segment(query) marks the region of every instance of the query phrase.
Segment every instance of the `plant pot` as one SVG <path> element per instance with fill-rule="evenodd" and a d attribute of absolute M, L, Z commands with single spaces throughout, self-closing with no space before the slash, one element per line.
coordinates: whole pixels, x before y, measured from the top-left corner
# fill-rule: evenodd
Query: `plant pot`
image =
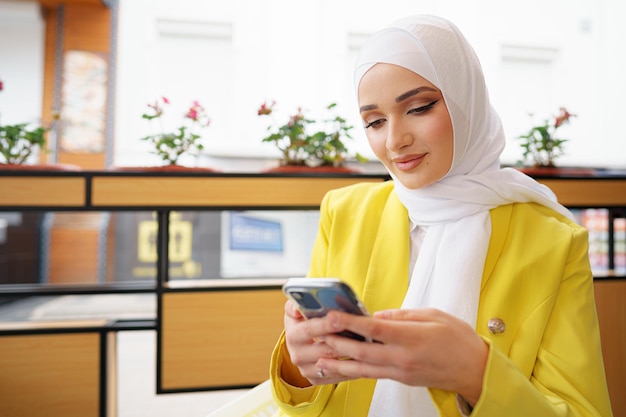
<path fill-rule="evenodd" d="M 164 165 L 162 166 L 119 166 L 110 167 L 107 169 L 112 171 L 127 172 L 192 172 L 205 173 L 216 172 L 220 172 L 222 171 L 213 168 L 207 167 L 191 167 L 179 165 Z"/>
<path fill-rule="evenodd" d="M 521 167 L 515 168 L 520 171 L 530 176 L 593 176 L 596 174 L 596 170 L 592 168 L 563 167 L 551 166 L 533 166 L 531 167 Z"/>
<path fill-rule="evenodd" d="M 0 170 L 13 171 L 81 171 L 82 169 L 80 166 L 71 164 L 10 164 L 0 163 Z"/>
<path fill-rule="evenodd" d="M 305 173 L 328 174 L 334 174 L 338 173 L 351 174 L 360 173 L 361 171 L 359 169 L 342 166 L 338 167 L 328 166 L 320 166 L 314 167 L 303 165 L 282 165 L 280 166 L 274 167 L 263 170 L 262 172 L 267 173 Z"/>

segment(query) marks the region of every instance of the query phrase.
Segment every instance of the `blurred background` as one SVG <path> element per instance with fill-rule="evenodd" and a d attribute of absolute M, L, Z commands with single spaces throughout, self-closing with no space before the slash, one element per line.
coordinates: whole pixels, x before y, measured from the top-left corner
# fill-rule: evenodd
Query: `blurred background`
<path fill-rule="evenodd" d="M 529 0 L 521 3 L 490 0 L 432 0 L 428 2 L 401 0 L 227 0 L 0 0 L 0 125 L 20 123 L 48 124 L 58 112 L 61 121 L 48 134 L 47 152 L 31 156 L 31 162 L 74 163 L 86 169 L 163 164 L 141 138 L 153 132 L 142 115 L 165 96 L 170 103 L 162 127 L 165 131 L 179 126 L 188 107 L 197 100 L 212 120 L 203 133 L 205 148 L 198 156 L 183 155 L 181 165 L 216 167 L 225 172 L 255 172 L 276 164 L 279 152 L 263 141 L 269 121 L 256 115 L 261 104 L 277 102 L 271 120 L 282 123 L 300 107 L 314 118 L 330 103 L 337 103 L 337 111 L 355 126 L 349 148 L 373 159 L 360 125 L 351 71 L 359 49 L 370 34 L 398 18 L 417 13 L 438 14 L 455 22 L 473 44 L 482 63 L 492 100 L 502 118 L 508 141 L 501 161 L 515 166 L 523 155 L 516 138 L 538 122 L 555 117 L 562 106 L 577 116 L 558 133 L 569 140 L 559 166 L 626 169 L 626 135 L 621 125 L 626 93 L 625 2 L 618 0 Z M 48 211 L 44 209 L 0 212 L 0 323 L 78 319 L 153 320 L 157 317 L 156 280 L 156 214 L 148 209 L 104 212 Z M 188 210 L 170 212 L 170 232 L 177 242 L 169 248 L 172 281 L 215 279 L 285 277 L 305 274 L 319 216 L 318 210 Z M 117 341 L 118 411 L 119 416 L 202 416 L 243 392 L 238 390 L 160 395 L 155 394 L 156 331 L 149 329 L 121 332 Z M 612 217 L 605 207 L 572 208 L 579 221 L 590 230 L 590 260 L 596 277 L 626 272 L 626 220 Z M 615 240 L 615 271 L 609 271 L 608 253 L 609 223 Z M 87 286 L 87 294 L 62 293 L 65 286 Z M 272 237 L 260 243 L 242 238 L 257 235 Z M 384 170 L 374 160 L 367 167 L 376 173 Z M 93 10 L 106 16 L 105 22 L 93 18 Z M 107 34 L 96 39 L 89 38 L 92 33 Z M 105 293 L 114 286 L 119 293 Z"/>
<path fill-rule="evenodd" d="M 524 2 L 501 2 L 493 0 L 374 1 L 233 0 L 229 1 L 178 0 L 104 0 L 110 8 L 114 21 L 109 56 L 65 56 L 66 63 L 87 60 L 95 76 L 107 77 L 108 89 L 92 92 L 95 101 L 103 102 L 108 111 L 102 128 L 107 131 L 104 143 L 66 143 L 59 139 L 48 158 L 54 158 L 59 145 L 69 150 L 99 149 L 106 154 L 106 165 L 151 165 L 159 162 L 139 138 L 149 133 L 146 121 L 141 118 L 148 105 L 163 96 L 169 98 L 173 125 L 195 99 L 205 107 L 213 122 L 206 132 L 206 147 L 202 157 L 183 161 L 187 164 L 216 165 L 227 171 L 255 170 L 260 159 L 275 159 L 279 154 L 271 145 L 260 142 L 269 121 L 257 117 L 257 110 L 264 101 L 276 100 L 276 118 L 288 117 L 300 106 L 314 115 L 330 102 L 337 102 L 339 112 L 356 126 L 350 146 L 371 158 L 358 118 L 351 74 L 357 51 L 369 34 L 397 18 L 416 13 L 433 13 L 453 20 L 469 38 L 482 62 L 494 104 L 501 114 L 508 139 L 502 162 L 515 165 L 522 153 L 515 139 L 538 120 L 552 118 L 562 106 L 578 116 L 560 130 L 561 136 L 570 139 L 559 165 L 625 167 L 626 138 L 620 123 L 626 94 L 626 51 L 621 44 L 626 35 L 622 19 L 626 12 L 626 3 L 616 0 L 531 0 Z M 0 79 L 5 84 L 0 96 L 0 115 L 3 124 L 37 120 L 59 103 L 42 103 L 45 37 L 44 18 L 38 2 L 0 0 Z"/>

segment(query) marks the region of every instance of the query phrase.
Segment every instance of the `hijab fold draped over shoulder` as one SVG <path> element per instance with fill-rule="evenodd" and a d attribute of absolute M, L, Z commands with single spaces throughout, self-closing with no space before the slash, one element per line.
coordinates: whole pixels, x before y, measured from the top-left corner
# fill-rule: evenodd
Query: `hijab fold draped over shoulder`
<path fill-rule="evenodd" d="M 515 169 L 500 167 L 500 156 L 505 144 L 505 137 L 500 118 L 491 105 L 481 66 L 473 49 L 456 26 L 443 18 L 426 15 L 419 15 L 399 20 L 373 35 L 364 45 L 357 60 L 355 71 L 355 86 L 357 91 L 363 75 L 378 62 L 397 65 L 417 73 L 441 90 L 451 118 L 454 134 L 454 155 L 450 170 L 444 177 L 432 185 L 416 190 L 405 188 L 392 173 L 396 194 L 407 208 L 413 224 L 428 229 L 411 277 L 409 287 L 402 308 L 435 307 L 454 315 L 475 326 L 483 267 L 491 233 L 489 210 L 497 206 L 519 202 L 533 202 L 546 206 L 571 219 L 571 213 L 557 201 L 551 190 Z M 416 410 L 422 410 L 425 416 L 437 414 L 425 388 L 407 386 L 391 380 L 378 380 L 369 416 L 393 415 L 401 417 L 415 414 Z"/>

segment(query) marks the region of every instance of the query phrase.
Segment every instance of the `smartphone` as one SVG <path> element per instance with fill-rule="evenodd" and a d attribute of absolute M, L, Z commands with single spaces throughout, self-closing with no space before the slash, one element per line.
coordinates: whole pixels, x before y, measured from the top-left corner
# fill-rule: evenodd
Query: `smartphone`
<path fill-rule="evenodd" d="M 330 310 L 338 310 L 353 314 L 362 315 L 369 315 L 365 307 L 348 284 L 336 278 L 290 278 L 285 283 L 282 288 L 285 295 L 295 303 L 302 314 L 306 319 L 325 316 Z M 357 340 L 371 342 L 372 340 L 349 331 L 344 331 L 337 334 Z"/>

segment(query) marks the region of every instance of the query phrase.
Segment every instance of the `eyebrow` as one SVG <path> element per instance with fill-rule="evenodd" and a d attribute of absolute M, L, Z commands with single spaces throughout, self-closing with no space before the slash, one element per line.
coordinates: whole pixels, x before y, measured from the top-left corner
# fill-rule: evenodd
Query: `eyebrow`
<path fill-rule="evenodd" d="M 403 101 L 410 97 L 414 96 L 423 91 L 431 91 L 436 92 L 437 90 L 433 88 L 426 86 L 422 86 L 409 91 L 404 93 L 397 97 L 396 96 L 395 102 L 398 103 Z"/>
<path fill-rule="evenodd" d="M 418 94 L 424 91 L 430 91 L 437 92 L 438 90 L 427 86 L 423 86 L 411 90 L 404 93 L 395 98 L 396 103 L 402 102 L 408 98 Z M 368 105 L 360 106 L 360 112 L 362 112 L 377 109 L 379 105 L 373 104 Z"/>

